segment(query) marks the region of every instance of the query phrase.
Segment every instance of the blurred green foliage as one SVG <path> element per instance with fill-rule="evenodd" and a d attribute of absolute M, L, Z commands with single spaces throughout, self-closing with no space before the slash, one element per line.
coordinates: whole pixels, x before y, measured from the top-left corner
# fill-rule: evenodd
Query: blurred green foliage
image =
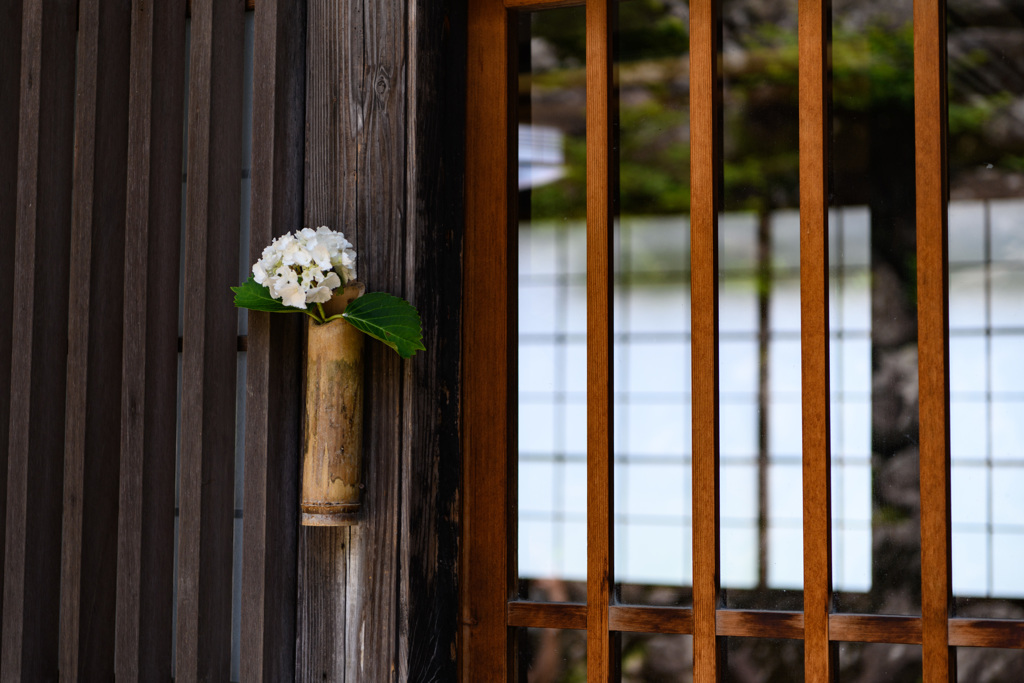
<path fill-rule="evenodd" d="M 633 75 L 647 65 L 686 60 L 688 48 L 687 26 L 668 3 L 657 0 L 638 0 L 620 3 L 619 68 L 622 91 L 631 93 L 620 102 L 620 151 L 619 198 L 622 215 L 679 215 L 690 211 L 688 80 L 673 84 L 654 78 L 638 85 Z M 724 123 L 723 181 L 728 210 L 764 211 L 798 204 L 798 49 L 796 31 L 772 25 L 760 27 L 741 39 L 742 55 L 724 55 Z M 855 135 L 871 115 L 913 117 L 913 25 L 894 27 L 879 23 L 857 31 L 836 27 L 832 40 L 833 118 L 835 135 Z M 984 126 L 1014 102 L 1007 92 L 980 93 L 959 85 L 970 80 L 956 77 L 985 67 L 991 53 L 977 51 L 949 65 L 950 84 L 948 118 L 952 166 L 988 161 L 1011 171 L 1024 171 L 1024 150 L 994 149 L 984 141 Z M 582 21 L 534 21 L 534 36 L 549 41 L 560 67 L 534 76 L 534 93 L 541 98 L 559 88 L 584 87 L 585 36 Z M 531 201 L 534 219 L 583 218 L 586 210 L 586 148 L 581 134 L 565 136 L 566 176 L 553 184 L 534 189 Z"/>

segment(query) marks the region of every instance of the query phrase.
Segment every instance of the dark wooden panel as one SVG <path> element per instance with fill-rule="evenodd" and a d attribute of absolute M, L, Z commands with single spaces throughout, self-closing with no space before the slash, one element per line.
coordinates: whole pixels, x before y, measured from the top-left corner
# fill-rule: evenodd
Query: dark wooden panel
<path fill-rule="evenodd" d="M 243 18 L 244 4 L 239 0 L 195 0 L 192 13 L 188 129 L 188 178 L 186 208 L 184 347 L 182 358 L 182 382 L 176 668 L 178 681 L 227 680 L 230 665 L 233 510 L 234 417 L 236 368 L 237 315 L 227 290 L 237 278 L 240 209 Z"/>
<path fill-rule="evenodd" d="M 804 639 L 804 614 L 800 612 L 786 612 L 735 610 L 719 609 L 716 616 L 717 633 L 721 636 Z"/>
<path fill-rule="evenodd" d="M 949 620 L 949 641 L 951 646 L 967 646 L 997 648 L 1013 648 L 1020 649 L 1024 648 L 1024 621 L 1016 620 L 976 619 L 954 618 Z"/>
<path fill-rule="evenodd" d="M 618 655 L 608 625 L 608 611 L 614 579 L 613 441 L 612 348 L 612 243 L 613 191 L 611 164 L 614 144 L 612 134 L 613 96 L 617 98 L 613 83 L 612 44 L 617 8 L 610 0 L 597 0 L 586 4 L 587 231 L 587 492 L 587 668 L 589 681 L 611 681 Z"/>
<path fill-rule="evenodd" d="M 609 627 L 615 631 L 654 633 L 693 634 L 693 609 L 685 608 L 627 606 L 612 606 L 609 610 Z"/>
<path fill-rule="evenodd" d="M 566 603 L 535 603 L 520 601 L 510 601 L 507 606 L 507 625 L 515 627 L 572 629 L 583 630 L 587 628 L 588 608 L 586 604 Z"/>
<path fill-rule="evenodd" d="M 830 437 L 829 342 L 828 282 L 829 110 L 828 39 L 830 34 L 828 0 L 801 0 L 799 8 L 800 188 L 800 267 L 802 418 L 802 472 L 803 518 L 805 679 L 824 682 L 836 680 L 837 649 L 828 638 L 828 616 L 832 602 Z"/>
<path fill-rule="evenodd" d="M 711 0 L 693 0 L 690 9 L 690 65 L 691 183 L 692 187 L 691 226 L 692 431 L 693 439 L 693 563 L 694 677 L 698 681 L 716 682 L 722 669 L 721 657 L 724 650 L 716 636 L 715 614 L 719 596 L 719 514 L 718 331 L 717 214 L 720 203 L 720 117 L 721 95 L 718 71 L 719 48 L 718 3 Z"/>
<path fill-rule="evenodd" d="M 57 676 L 62 480 L 63 472 L 67 338 L 69 235 L 71 212 L 76 1 L 27 1 L 23 9 L 18 163 L 12 329 L 12 350 L 5 552 L 1 680 L 49 680 Z"/>
<path fill-rule="evenodd" d="M 18 190 L 18 148 L 20 89 L 14 85 L 20 83 L 21 57 L 22 1 L 16 0 L 0 4 L 0 83 L 11 84 L 0 92 L 0 227 L 0 292 L 14 292 L 16 213 Z M 13 312 L 13 296 L 0 297 L 0 387 L 6 388 L 0 391 L 0 528 L 5 530 L 11 390 L 11 379 Z M 0 576 L 4 573 L 4 544 L 0 542 Z M 3 611 L 3 597 L 0 589 L 0 616 Z"/>
<path fill-rule="evenodd" d="M 109 438 L 120 430 L 121 361 L 124 282 L 124 257 L 130 14 L 128 3 L 94 0 L 82 0 L 79 5 L 72 226 L 69 306 L 62 554 L 60 670 L 87 681 L 114 678 L 114 631 L 116 599 L 119 451 Z"/>
<path fill-rule="evenodd" d="M 241 639 L 241 681 L 283 681 L 294 680 L 298 526 L 302 316 L 281 316 L 252 312 L 249 316 L 244 484 L 244 520 Z M 255 15 L 252 186 L 249 263 L 255 262 L 273 237 L 300 228 L 302 220 L 302 175 L 305 96 L 305 5 L 284 0 L 265 0 Z"/>
<path fill-rule="evenodd" d="M 402 464 L 401 577 L 400 595 L 399 680 L 440 681 L 457 680 L 456 645 L 458 614 L 458 492 L 461 472 L 459 423 L 460 331 L 462 264 L 466 44 L 465 0 L 420 0 L 409 4 L 409 142 L 408 151 L 409 185 L 406 198 L 410 249 L 406 286 L 423 319 L 426 351 L 417 354 L 403 388 L 408 400 Z"/>
<path fill-rule="evenodd" d="M 510 260 L 508 226 L 512 204 L 507 179 L 493 169 L 509 168 L 509 139 L 513 124 L 509 119 L 510 23 L 500 0 L 469 2 L 466 116 L 466 208 L 464 314 L 462 347 L 464 375 L 462 408 L 463 480 L 461 591 L 460 614 L 461 637 L 460 672 L 463 681 L 507 681 L 511 648 L 505 623 L 506 601 L 510 594 L 509 535 L 507 475 L 514 429 L 509 423 L 508 409 L 512 384 L 506 358 L 515 335 L 508 296 Z"/>
<path fill-rule="evenodd" d="M 921 644 L 921 619 L 917 617 L 885 616 L 849 614 L 832 614 L 829 618 L 829 636 L 832 641 Z"/>
<path fill-rule="evenodd" d="M 185 18 L 173 4 L 133 0 L 131 22 L 128 170 L 126 221 L 120 472 L 115 670 L 118 681 L 167 680 L 171 673 L 172 635 L 176 413 L 178 360 L 178 305 L 185 42 Z"/>
<path fill-rule="evenodd" d="M 949 646 L 948 620 L 952 604 L 951 568 L 948 347 L 947 238 L 946 106 L 945 33 L 946 12 L 944 0 L 914 2 L 914 88 L 916 177 L 918 334 L 920 439 L 921 535 L 921 598 L 923 625 L 923 672 L 926 683 L 956 681 L 955 650 Z"/>

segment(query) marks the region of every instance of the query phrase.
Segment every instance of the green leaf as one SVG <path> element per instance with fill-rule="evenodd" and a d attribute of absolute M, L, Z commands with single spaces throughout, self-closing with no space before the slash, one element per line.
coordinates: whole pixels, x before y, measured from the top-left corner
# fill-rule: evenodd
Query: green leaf
<path fill-rule="evenodd" d="M 248 280 L 238 287 L 230 287 L 235 294 L 234 304 L 236 307 L 259 311 L 280 313 L 291 312 L 305 312 L 294 307 L 285 306 L 281 301 L 273 298 L 270 294 L 268 288 L 255 282 L 251 275 Z"/>
<path fill-rule="evenodd" d="M 381 292 L 367 294 L 350 302 L 343 315 L 344 319 L 356 328 L 396 350 L 402 358 L 409 358 L 418 350 L 425 350 L 422 340 L 422 332 L 420 316 L 414 307 L 403 299 Z"/>

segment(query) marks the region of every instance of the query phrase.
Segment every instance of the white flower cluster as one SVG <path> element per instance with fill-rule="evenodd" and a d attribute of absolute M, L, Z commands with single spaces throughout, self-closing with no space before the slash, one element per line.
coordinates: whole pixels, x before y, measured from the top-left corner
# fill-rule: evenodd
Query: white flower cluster
<path fill-rule="evenodd" d="M 356 278 L 355 261 L 356 255 L 351 244 L 342 233 L 322 226 L 315 230 L 304 228 L 293 234 L 287 234 L 277 239 L 262 252 L 262 257 L 253 265 L 252 272 L 256 282 L 267 287 L 272 297 L 281 300 L 284 305 L 305 309 L 307 303 L 323 303 L 331 298 L 333 290 Z"/>

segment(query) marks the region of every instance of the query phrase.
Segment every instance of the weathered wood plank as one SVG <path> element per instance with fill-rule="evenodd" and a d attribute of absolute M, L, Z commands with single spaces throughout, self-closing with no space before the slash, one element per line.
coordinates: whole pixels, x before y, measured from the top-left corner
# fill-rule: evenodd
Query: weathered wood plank
<path fill-rule="evenodd" d="M 69 314 L 62 553 L 60 672 L 66 680 L 100 680 L 114 677 L 114 627 L 115 623 L 119 453 L 110 447 L 109 436 L 119 431 L 123 301 L 130 13 L 127 3 L 85 0 L 79 3 L 73 211 L 72 218 Z"/>
<path fill-rule="evenodd" d="M 836 680 L 838 649 L 829 641 L 828 618 L 832 603 L 830 435 L 828 233 L 829 161 L 829 67 L 828 58 L 830 26 L 829 0 L 802 0 L 799 5 L 800 191 L 800 267 L 802 430 L 802 482 L 803 516 L 805 679 L 822 683 Z"/>
<path fill-rule="evenodd" d="M 947 245 L 947 183 L 946 126 L 947 107 L 945 0 L 914 0 L 914 84 L 916 187 L 918 331 L 919 367 L 921 545 L 921 599 L 923 639 L 923 673 L 926 683 L 952 682 L 956 680 L 955 648 L 950 647 L 948 620 L 952 613 L 949 386 Z"/>
<path fill-rule="evenodd" d="M 465 138 L 465 3 L 458 0 L 418 1 L 410 4 L 406 28 L 409 38 L 408 144 L 406 208 L 409 236 L 405 288 L 417 307 L 423 320 L 426 351 L 416 355 L 404 382 L 405 411 L 402 463 L 401 572 L 399 626 L 399 679 L 419 681 L 457 680 L 456 647 L 458 611 L 458 492 L 460 480 L 459 388 L 463 213 L 462 208 Z"/>
<path fill-rule="evenodd" d="M 230 666 L 233 509 L 234 414 L 236 370 L 237 314 L 227 293 L 237 277 L 240 209 L 242 61 L 243 51 L 244 3 L 239 0 L 195 0 L 192 15 L 188 126 L 189 133 L 185 287 L 184 348 L 182 356 L 182 385 L 176 671 L 178 681 L 227 680 Z"/>
<path fill-rule="evenodd" d="M 616 670 L 614 640 L 608 625 L 608 612 L 614 580 L 613 430 L 612 275 L 612 232 L 614 192 L 612 160 L 614 147 L 612 124 L 617 97 L 613 77 L 612 41 L 614 37 L 616 5 L 609 0 L 600 0 L 586 3 L 586 86 L 587 268 L 587 569 L 587 681 L 609 681 Z"/>
<path fill-rule="evenodd" d="M 508 368 L 508 356 L 515 341 L 515 315 L 509 293 L 511 258 L 508 229 L 515 202 L 508 185 L 511 179 L 493 171 L 510 167 L 510 142 L 515 123 L 509 116 L 510 51 L 514 48 L 508 18 L 501 0 L 469 2 L 466 117 L 465 264 L 463 299 L 464 320 L 462 346 L 463 367 L 468 369 L 462 387 L 463 505 L 460 619 L 461 681 L 508 681 L 513 649 L 504 620 L 516 568 L 509 559 L 508 478 L 515 429 L 509 418 L 510 394 L 516 387 Z"/>
<path fill-rule="evenodd" d="M 299 461 L 302 339 L 301 316 L 276 316 L 254 312 L 249 314 L 246 413 L 241 644 L 241 679 L 247 681 L 290 681 L 295 675 Z M 302 177 L 305 94 L 305 6 L 285 0 L 262 1 L 255 15 L 252 186 L 249 262 L 254 262 L 273 237 L 299 228 L 302 220 Z"/>
<path fill-rule="evenodd" d="M 358 82 L 362 49 L 362 7 L 360 2 L 337 3 L 327 0 L 311 0 L 307 5 L 306 117 L 304 205 L 305 224 L 314 227 L 321 225 L 344 231 L 353 243 L 360 229 L 356 221 L 355 198 L 358 110 L 353 107 L 352 88 Z M 346 527 L 303 527 L 299 535 L 296 680 L 301 681 L 344 680 L 346 619 L 346 595 L 350 530 Z"/>
<path fill-rule="evenodd" d="M 351 529 L 347 595 L 346 681 L 393 680 L 397 672 L 398 610 L 398 545 L 401 502 L 400 467 L 403 444 L 402 382 L 408 367 L 389 349 L 376 343 L 367 345 L 364 357 L 366 365 L 364 448 L 365 520 Z M 360 276 L 369 291 L 384 291 L 403 296 L 405 258 L 405 176 L 406 104 L 405 3 L 366 2 L 363 7 L 363 45 L 361 71 L 352 83 L 353 103 L 361 113 L 356 160 L 356 222 L 360 229 L 354 241 L 361 259 Z M 376 648 L 375 643 L 389 643 L 388 647 Z M 342 56 L 343 62 L 358 57 Z"/>
<path fill-rule="evenodd" d="M 719 471 L 718 350 L 718 248 L 717 214 L 720 207 L 720 119 L 721 93 L 718 70 L 719 50 L 718 3 L 711 0 L 693 0 L 690 11 L 691 59 L 690 63 L 691 177 L 692 190 L 691 227 L 692 331 L 693 537 L 694 680 L 713 682 L 724 672 L 721 660 L 724 650 L 716 636 L 715 615 L 719 594 Z"/>
<path fill-rule="evenodd" d="M 19 0 L 0 4 L 0 82 L 11 85 L 0 92 L 0 226 L 9 226 L 0 230 L 0 291 L 14 292 L 14 271 L 16 210 L 18 191 L 18 162 L 20 89 L 13 84 L 20 84 L 21 62 L 22 2 Z M 3 389 L 0 393 L 0 529 L 6 529 L 6 506 L 11 392 Z M 0 387 L 11 387 L 13 296 L 0 297 Z M 0 576 L 4 573 L 4 544 L 0 543 Z M 3 611 L 3 591 L 0 589 L 0 616 Z"/>
<path fill-rule="evenodd" d="M 17 196 L 16 204 L 10 400 L 2 646 L 0 653 L 0 680 L 54 680 L 57 675 L 62 476 L 64 448 L 64 396 L 66 385 L 68 264 L 71 212 L 76 1 L 28 0 L 23 7 Z"/>
<path fill-rule="evenodd" d="M 128 169 L 124 271 L 125 275 L 122 377 L 115 670 L 118 681 L 167 680 L 171 674 L 173 588 L 175 459 L 178 350 L 177 345 L 182 153 L 185 50 L 185 17 L 171 4 L 133 0 L 131 22 Z"/>

